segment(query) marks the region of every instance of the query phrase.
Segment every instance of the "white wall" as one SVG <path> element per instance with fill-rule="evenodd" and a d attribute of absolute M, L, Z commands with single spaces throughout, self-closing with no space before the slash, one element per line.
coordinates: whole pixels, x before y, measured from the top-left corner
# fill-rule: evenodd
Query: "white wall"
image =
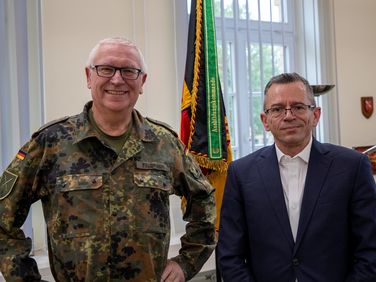
<path fill-rule="evenodd" d="M 99 0 L 66 0 L 62 1 L 43 1 L 43 50 L 45 83 L 46 121 L 67 115 L 79 113 L 86 101 L 90 100 L 90 93 L 86 87 L 84 69 L 88 54 L 92 47 L 101 39 L 113 36 L 124 36 L 135 42 L 143 52 L 148 66 L 148 77 L 143 94 L 136 107 L 145 115 L 158 119 L 168 123 L 178 130 L 179 124 L 180 90 L 177 86 L 177 77 L 174 46 L 175 46 L 174 0 L 111 0 L 107 1 Z"/>
<path fill-rule="evenodd" d="M 362 96 L 373 96 L 376 100 L 374 82 L 375 82 L 376 52 L 376 19 L 375 15 L 376 9 L 376 0 L 334 0 L 335 34 L 336 45 L 337 77 L 337 86 L 339 106 L 340 126 L 340 136 L 341 144 L 348 147 L 360 145 L 372 145 L 376 144 L 376 111 L 368 120 L 363 116 L 361 111 L 360 100 Z"/>

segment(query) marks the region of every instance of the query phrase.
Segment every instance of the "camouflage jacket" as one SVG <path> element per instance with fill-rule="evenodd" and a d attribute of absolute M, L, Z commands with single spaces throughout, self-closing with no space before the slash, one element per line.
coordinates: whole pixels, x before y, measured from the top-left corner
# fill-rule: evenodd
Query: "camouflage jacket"
<path fill-rule="evenodd" d="M 135 109 L 132 114 L 133 123 L 130 137 L 126 141 L 119 155 L 101 141 L 99 135 L 88 122 L 89 101 L 81 114 L 56 121 L 41 128 L 22 148 L 0 178 L 0 269 L 7 281 L 39 281 L 40 277 L 35 261 L 29 256 L 31 242 L 20 229 L 33 202 L 41 199 L 47 228 L 50 264 L 52 273 L 57 281 L 158 281 L 166 264 L 170 238 L 169 195 L 173 193 L 186 198 L 188 202 L 182 219 L 187 220 L 186 233 L 181 239 L 182 246 L 178 256 L 172 259 L 179 263 L 188 279 L 198 272 L 215 247 L 214 221 L 215 217 L 213 189 L 189 154 L 185 153 L 183 145 L 171 131 L 160 123 L 143 118 Z"/>

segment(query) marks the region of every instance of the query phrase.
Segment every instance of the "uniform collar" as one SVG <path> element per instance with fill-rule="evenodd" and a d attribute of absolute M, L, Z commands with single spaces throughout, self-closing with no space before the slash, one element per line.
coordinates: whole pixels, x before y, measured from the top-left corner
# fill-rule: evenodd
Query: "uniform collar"
<path fill-rule="evenodd" d="M 92 106 L 93 101 L 89 101 L 89 102 L 85 104 L 83 111 L 78 115 L 78 119 L 77 126 L 75 130 L 75 139 L 74 143 L 79 143 L 86 139 L 91 138 L 95 138 L 100 139 L 100 135 L 94 128 L 89 121 L 89 111 Z M 131 138 L 140 139 L 145 142 L 153 142 L 158 140 L 158 138 L 150 126 L 145 119 L 137 110 L 133 109 L 132 114 L 132 125 Z"/>

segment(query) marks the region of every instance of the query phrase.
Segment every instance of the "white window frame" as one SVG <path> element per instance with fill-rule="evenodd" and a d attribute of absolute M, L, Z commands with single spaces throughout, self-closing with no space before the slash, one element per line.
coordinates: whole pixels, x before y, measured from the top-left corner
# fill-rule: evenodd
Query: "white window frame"
<path fill-rule="evenodd" d="M 5 0 L 0 2 L 0 74 L 0 108 L 1 112 L 0 125 L 0 155 L 1 159 L 0 168 L 2 172 L 14 157 L 20 148 L 30 137 L 31 133 L 40 127 L 44 120 L 43 81 L 41 38 L 41 0 L 31 1 L 25 0 L 21 1 Z M 40 202 L 33 204 L 31 210 L 22 228 L 27 236 L 33 238 L 37 236 L 37 240 L 33 240 L 33 249 L 46 249 L 46 242 L 44 234 L 44 228 L 40 229 L 39 226 L 45 226 L 43 220 L 33 212 L 38 210 L 38 214 L 42 214 Z"/>
<path fill-rule="evenodd" d="M 252 129 L 251 112 L 249 106 L 249 96 L 247 73 L 247 59 L 241 50 L 247 43 L 283 45 L 289 52 L 288 60 L 285 65 L 285 71 L 290 72 L 295 71 L 306 77 L 311 84 L 335 84 L 336 79 L 334 34 L 333 29 L 333 0 L 282 0 L 285 4 L 282 14 L 288 19 L 282 19 L 281 23 L 270 22 L 248 21 L 239 19 L 235 20 L 224 17 L 222 8 L 222 17 L 216 17 L 216 32 L 217 42 L 221 42 L 224 37 L 227 41 L 232 40 L 235 52 L 232 54 L 231 69 L 237 71 L 232 73 L 235 85 L 233 93 L 224 78 L 221 80 L 227 114 L 230 124 L 231 142 L 235 159 L 246 155 L 265 145 L 270 143 L 270 136 L 265 136 L 269 133 L 264 132 L 263 144 L 257 144 L 250 139 Z M 315 133 L 317 140 L 325 142 L 339 143 L 337 90 L 333 89 L 330 94 L 316 98 L 318 105 L 323 108 L 321 120 Z M 184 21 L 180 20 L 179 24 L 184 24 L 184 27 L 177 28 L 177 42 L 182 46 L 181 42 L 187 43 L 183 36 L 187 36 L 188 20 Z M 237 0 L 233 0 L 233 15 L 238 14 Z M 186 54 L 186 44 L 182 48 L 178 48 L 177 54 Z M 227 62 L 219 56 L 218 61 L 223 64 L 223 69 L 227 68 Z M 178 61 L 178 70 L 184 69 L 185 61 Z M 234 108 L 230 108 L 229 102 L 232 97 L 235 101 Z M 178 8 L 186 11 L 188 16 L 188 9 L 182 5 Z M 309 53 L 315 54 L 315 57 L 307 58 Z M 263 85 L 259 94 L 263 96 Z M 182 70 L 179 77 L 183 77 Z M 262 2 L 271 0 L 258 0 Z M 249 30 L 247 35 L 247 23 Z M 223 52 L 227 52 L 224 46 Z M 224 5 L 222 0 L 220 5 Z M 235 28 L 238 32 L 234 32 Z"/>

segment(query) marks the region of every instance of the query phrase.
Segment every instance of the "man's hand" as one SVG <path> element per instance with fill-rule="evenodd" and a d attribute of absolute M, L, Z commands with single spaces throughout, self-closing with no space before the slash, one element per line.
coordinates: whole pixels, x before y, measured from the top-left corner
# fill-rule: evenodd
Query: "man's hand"
<path fill-rule="evenodd" d="M 170 260 L 168 260 L 167 265 L 162 274 L 161 278 L 161 282 L 183 282 L 185 281 L 185 277 L 183 271 L 180 266 L 179 264 L 174 261 Z"/>

